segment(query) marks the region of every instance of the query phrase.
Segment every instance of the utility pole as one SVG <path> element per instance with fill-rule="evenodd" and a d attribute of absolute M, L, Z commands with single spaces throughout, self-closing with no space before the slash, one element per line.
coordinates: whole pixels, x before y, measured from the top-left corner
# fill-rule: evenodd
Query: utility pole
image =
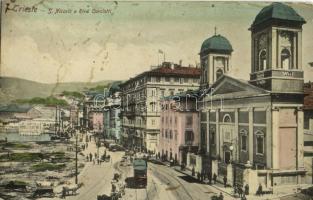
<path fill-rule="evenodd" d="M 56 105 L 55 116 L 55 133 L 57 136 L 57 107 Z"/>
<path fill-rule="evenodd" d="M 76 130 L 75 141 L 75 184 L 78 184 L 78 156 L 77 158 L 78 154 L 78 150 L 77 143 L 78 137 L 77 132 Z"/>
<path fill-rule="evenodd" d="M 97 155 L 99 159 L 99 153 L 100 139 L 98 135 L 97 149 Z"/>

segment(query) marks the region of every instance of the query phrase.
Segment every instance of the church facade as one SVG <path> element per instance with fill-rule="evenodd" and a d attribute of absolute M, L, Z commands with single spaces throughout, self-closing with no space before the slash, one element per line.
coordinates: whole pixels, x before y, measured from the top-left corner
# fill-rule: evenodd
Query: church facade
<path fill-rule="evenodd" d="M 222 180 L 225 175 L 229 184 L 249 185 L 251 192 L 255 192 L 260 183 L 265 189 L 276 190 L 287 185 L 297 185 L 303 183 L 306 172 L 304 168 L 303 145 L 303 100 L 304 96 L 303 89 L 303 74 L 301 58 L 302 54 L 302 26 L 306 22 L 293 8 L 281 3 L 274 3 L 262 9 L 255 19 L 251 26 L 251 67 L 250 80 L 246 81 L 237 79 L 228 75 L 231 65 L 231 54 L 233 50 L 229 41 L 221 35 L 216 35 L 204 41 L 200 50 L 201 70 L 201 83 L 200 89 L 202 96 L 198 104 L 201 109 L 200 118 L 200 143 L 199 154 L 201 158 L 200 171 L 218 175 L 218 179 Z"/>

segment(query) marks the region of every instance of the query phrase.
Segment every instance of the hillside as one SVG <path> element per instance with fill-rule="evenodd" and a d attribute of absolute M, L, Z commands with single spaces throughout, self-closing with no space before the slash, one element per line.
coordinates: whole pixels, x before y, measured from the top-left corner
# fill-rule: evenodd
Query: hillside
<path fill-rule="evenodd" d="M 68 82 L 64 83 L 52 84 L 41 83 L 23 79 L 10 77 L 0 77 L 0 103 L 7 103 L 13 100 L 18 99 L 26 99 L 36 97 L 47 97 L 53 95 L 62 93 L 64 91 L 82 91 L 87 89 L 96 87 L 100 85 L 105 85 L 109 83 L 114 82 L 109 80 L 105 81 L 93 82 L 89 83 L 81 82 Z"/>

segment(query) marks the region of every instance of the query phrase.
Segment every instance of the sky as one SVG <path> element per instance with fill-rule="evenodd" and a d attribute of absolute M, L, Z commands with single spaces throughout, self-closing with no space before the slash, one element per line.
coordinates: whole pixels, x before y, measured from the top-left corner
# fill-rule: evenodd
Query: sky
<path fill-rule="evenodd" d="M 17 77 L 45 83 L 66 82 L 78 81 L 83 82 L 92 82 L 104 80 L 125 80 L 138 74 L 163 61 L 163 55 L 157 52 L 161 49 L 165 54 L 165 60 L 177 63 L 182 60 L 183 65 L 196 65 L 199 61 L 199 53 L 202 42 L 214 34 L 214 27 L 218 28 L 216 33 L 227 37 L 235 50 L 232 54 L 230 75 L 239 78 L 248 80 L 251 67 L 251 34 L 248 29 L 256 16 L 261 9 L 271 3 L 251 2 L 183 2 L 161 2 L 157 1 L 149 2 L 138 1 L 126 2 L 83 1 L 21 0 L 3 0 L 2 5 L 1 30 L 1 76 Z M 303 27 L 303 68 L 305 76 L 305 81 L 313 80 L 313 68 L 308 63 L 313 61 L 313 4 L 295 3 L 289 3 L 307 22 Z"/>

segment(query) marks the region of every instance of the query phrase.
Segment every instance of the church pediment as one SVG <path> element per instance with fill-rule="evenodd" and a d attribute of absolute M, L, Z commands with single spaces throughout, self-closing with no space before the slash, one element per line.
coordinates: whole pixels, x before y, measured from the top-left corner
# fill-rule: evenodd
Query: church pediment
<path fill-rule="evenodd" d="M 245 89 L 236 85 L 232 83 L 225 83 L 227 84 L 222 84 L 218 89 L 218 90 L 213 93 L 216 94 L 223 94 L 232 93 L 236 92 L 245 91 Z"/>
<path fill-rule="evenodd" d="M 233 96 L 252 95 L 269 93 L 265 90 L 252 85 L 247 82 L 237 79 L 225 75 L 222 77 L 212 85 L 211 89 L 212 93 L 210 93 L 214 96 L 215 95 L 229 95 Z"/>

